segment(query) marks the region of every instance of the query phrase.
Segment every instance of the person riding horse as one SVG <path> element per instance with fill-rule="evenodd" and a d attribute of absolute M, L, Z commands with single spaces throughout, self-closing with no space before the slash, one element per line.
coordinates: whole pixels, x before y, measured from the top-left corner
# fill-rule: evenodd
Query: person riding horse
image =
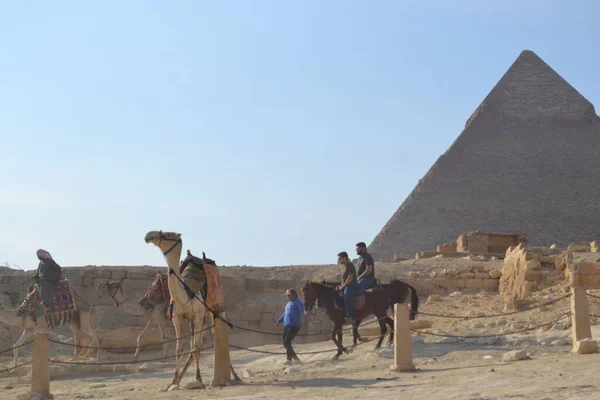
<path fill-rule="evenodd" d="M 353 264 L 349 259 L 347 252 L 343 251 L 338 254 L 338 264 L 342 264 L 341 277 L 341 284 L 335 289 L 338 291 L 343 291 L 344 303 L 346 311 L 345 322 L 349 323 L 353 321 L 352 315 L 354 311 L 355 303 L 355 299 L 358 291 L 356 270 Z"/>
<path fill-rule="evenodd" d="M 360 242 L 356 244 L 356 251 L 359 256 L 357 264 L 358 264 L 358 287 L 360 291 L 364 291 L 372 287 L 376 284 L 375 275 L 374 260 L 370 253 L 367 252 L 367 247 L 364 242 Z"/>

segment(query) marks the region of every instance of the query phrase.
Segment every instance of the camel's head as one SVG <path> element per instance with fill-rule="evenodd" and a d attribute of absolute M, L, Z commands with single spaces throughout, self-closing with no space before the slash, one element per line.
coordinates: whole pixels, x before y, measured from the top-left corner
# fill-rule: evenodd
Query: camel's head
<path fill-rule="evenodd" d="M 96 288 L 107 293 L 112 293 L 117 290 L 121 288 L 121 282 L 119 281 L 107 281 L 109 282 L 105 282 L 98 284 Z"/>
<path fill-rule="evenodd" d="M 181 244 L 181 234 L 173 232 L 151 231 L 146 234 L 145 239 L 145 243 L 151 243 L 155 245 L 160 248 L 165 255 L 169 252 L 174 249 L 177 244 Z"/>
<path fill-rule="evenodd" d="M 113 299 L 115 303 L 115 307 L 119 307 L 126 299 L 126 297 L 122 291 L 121 282 L 119 281 L 107 281 L 109 282 L 104 282 L 97 285 L 97 289 L 102 291 L 109 295 Z"/>
<path fill-rule="evenodd" d="M 181 238 L 181 234 L 173 232 L 151 231 L 146 234 L 145 239 L 144 239 L 146 243 L 152 243 L 160 247 L 162 242 L 175 242 Z"/>

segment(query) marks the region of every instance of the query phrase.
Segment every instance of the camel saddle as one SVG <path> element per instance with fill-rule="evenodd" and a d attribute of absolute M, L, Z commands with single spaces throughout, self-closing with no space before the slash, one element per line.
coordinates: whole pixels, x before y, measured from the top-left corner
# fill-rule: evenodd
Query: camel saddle
<path fill-rule="evenodd" d="M 220 274 L 218 270 L 218 267 L 214 261 L 205 257 L 204 252 L 202 259 L 194 256 L 190 256 L 184 260 L 184 264 L 188 264 L 185 268 L 182 274 L 182 279 L 191 290 L 187 293 L 193 297 L 193 293 L 200 292 L 206 301 L 206 305 L 212 310 L 217 313 L 225 312 L 225 304 Z"/>
<path fill-rule="evenodd" d="M 51 329 L 57 326 L 65 324 L 70 324 L 76 313 L 76 308 L 82 309 L 82 299 L 77 298 L 77 305 L 74 299 L 68 280 L 62 280 L 57 283 L 54 289 L 51 306 L 47 309 L 45 314 L 41 306 L 41 298 L 37 284 L 33 285 L 33 287 L 17 310 L 17 315 L 25 317 L 29 316 L 36 322 L 41 315 L 44 315 L 48 326 Z"/>

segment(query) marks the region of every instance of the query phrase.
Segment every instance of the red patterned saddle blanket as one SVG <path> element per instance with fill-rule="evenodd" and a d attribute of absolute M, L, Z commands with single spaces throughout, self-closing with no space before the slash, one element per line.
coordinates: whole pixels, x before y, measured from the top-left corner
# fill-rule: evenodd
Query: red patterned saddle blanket
<path fill-rule="evenodd" d="M 69 323 L 75 311 L 75 307 L 68 280 L 62 280 L 55 286 L 51 305 L 47 311 L 46 320 L 51 328 L 60 324 Z M 34 285 L 32 290 L 26 297 L 17 311 L 17 316 L 31 316 L 36 321 L 38 317 L 44 313 L 43 309 L 40 307 L 41 299 L 38 286 Z"/>
<path fill-rule="evenodd" d="M 146 292 L 145 296 L 149 301 L 155 305 L 166 303 L 168 303 L 170 299 L 170 294 L 168 286 L 168 276 L 165 274 L 157 274 L 155 280 L 151 283 Z"/>

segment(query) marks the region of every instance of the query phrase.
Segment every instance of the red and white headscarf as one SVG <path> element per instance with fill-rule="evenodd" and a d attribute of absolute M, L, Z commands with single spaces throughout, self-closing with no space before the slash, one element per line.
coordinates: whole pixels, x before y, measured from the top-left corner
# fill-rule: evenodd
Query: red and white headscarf
<path fill-rule="evenodd" d="M 40 259 L 44 260 L 48 259 L 52 259 L 52 258 L 51 254 L 47 251 L 42 249 L 38 249 L 40 250 L 37 250 L 36 254 Z"/>

